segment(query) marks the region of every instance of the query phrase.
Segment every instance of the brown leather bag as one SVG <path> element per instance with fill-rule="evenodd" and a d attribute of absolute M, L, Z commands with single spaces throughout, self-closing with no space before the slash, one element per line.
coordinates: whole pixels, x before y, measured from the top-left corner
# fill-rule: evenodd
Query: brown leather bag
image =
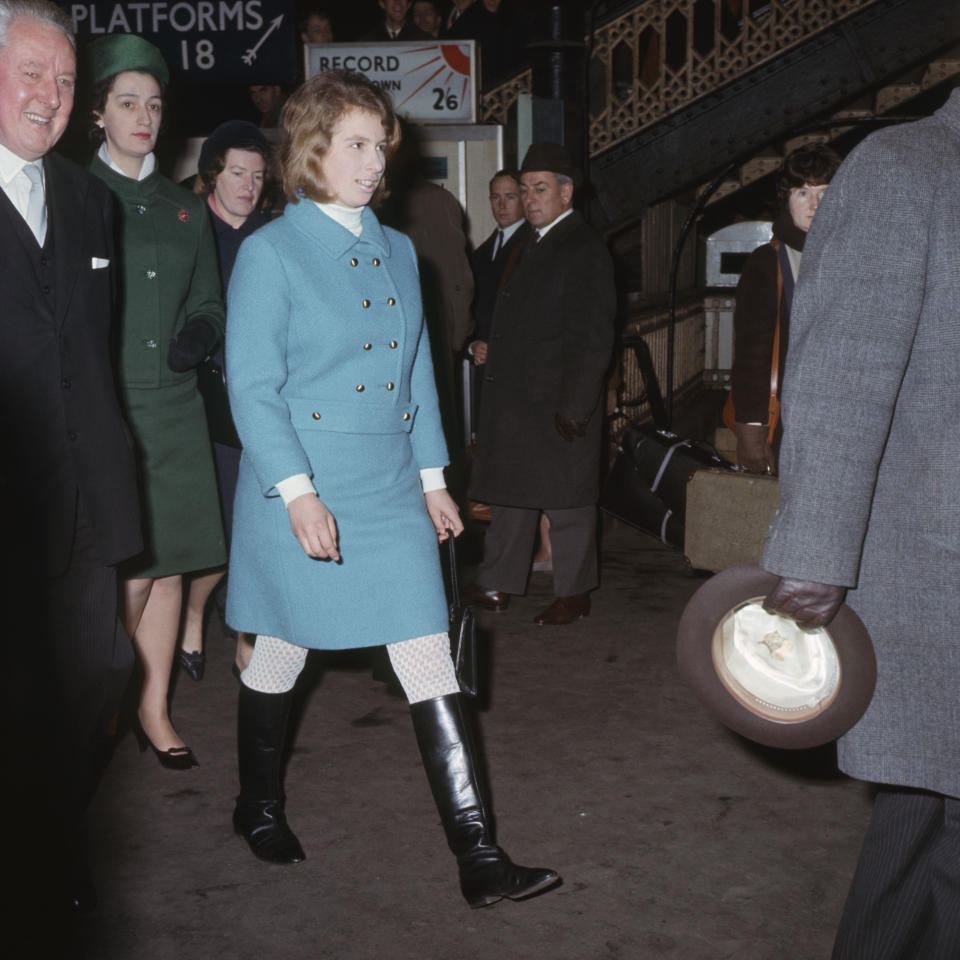
<path fill-rule="evenodd" d="M 767 423 L 768 427 L 768 443 L 772 444 L 779 420 L 780 404 L 778 399 L 781 322 L 781 305 L 783 294 L 783 278 L 778 254 L 777 261 L 777 314 L 771 361 L 770 388 Z M 735 433 L 736 416 L 732 388 L 727 397 L 722 413 L 723 423 Z M 775 252 L 779 254 L 780 242 L 774 239 L 769 242 Z"/>

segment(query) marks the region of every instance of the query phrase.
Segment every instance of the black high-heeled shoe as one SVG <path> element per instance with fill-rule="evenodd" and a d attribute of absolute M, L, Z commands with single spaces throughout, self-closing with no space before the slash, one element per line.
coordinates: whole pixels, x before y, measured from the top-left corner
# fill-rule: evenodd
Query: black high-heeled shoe
<path fill-rule="evenodd" d="M 200 765 L 191 748 L 186 746 L 170 748 L 166 751 L 162 751 L 154 745 L 145 732 L 138 718 L 132 727 L 134 731 L 141 754 L 149 748 L 153 750 L 159 762 L 164 768 L 174 770 L 185 770 Z"/>
<path fill-rule="evenodd" d="M 203 651 L 188 652 L 181 648 L 178 652 L 180 665 L 184 671 L 193 681 L 199 681 L 203 678 L 205 666 L 205 655 Z"/>

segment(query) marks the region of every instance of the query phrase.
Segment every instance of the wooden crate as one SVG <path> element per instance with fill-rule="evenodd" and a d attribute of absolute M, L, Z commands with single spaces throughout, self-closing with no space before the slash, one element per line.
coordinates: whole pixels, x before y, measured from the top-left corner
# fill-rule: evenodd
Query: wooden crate
<path fill-rule="evenodd" d="M 737 473 L 716 469 L 703 469 L 691 473 L 687 486 L 684 550 L 686 562 L 693 568 L 717 572 L 738 564 L 759 563 L 767 531 L 779 504 L 778 479 L 757 474 Z"/>

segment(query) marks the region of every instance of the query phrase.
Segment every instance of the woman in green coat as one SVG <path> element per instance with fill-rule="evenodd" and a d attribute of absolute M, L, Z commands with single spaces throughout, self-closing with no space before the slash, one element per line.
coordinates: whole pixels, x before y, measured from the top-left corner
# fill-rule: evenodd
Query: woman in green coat
<path fill-rule="evenodd" d="M 101 144 L 90 169 L 112 189 L 119 211 L 122 272 L 119 378 L 126 415 L 137 445 L 146 550 L 124 568 L 124 621 L 140 657 L 144 677 L 138 713 L 142 746 L 149 742 L 164 766 L 183 770 L 197 761 L 172 726 L 168 711 L 168 690 L 180 620 L 184 574 L 201 571 L 193 582 L 212 590 L 224 571 L 225 548 L 204 408 L 196 386 L 196 366 L 217 345 L 224 328 L 224 312 L 215 247 L 208 217 L 200 199 L 158 174 L 153 151 L 160 125 L 168 70 L 157 48 L 136 35 L 109 35 L 91 44 L 94 136 Z"/>

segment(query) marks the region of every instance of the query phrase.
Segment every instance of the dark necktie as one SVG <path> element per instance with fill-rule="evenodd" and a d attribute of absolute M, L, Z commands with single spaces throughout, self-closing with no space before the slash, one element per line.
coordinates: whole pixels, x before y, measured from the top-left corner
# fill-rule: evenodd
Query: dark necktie
<path fill-rule="evenodd" d="M 491 260 L 495 260 L 501 250 L 503 242 L 503 231 L 498 229 L 492 256 Z"/>

